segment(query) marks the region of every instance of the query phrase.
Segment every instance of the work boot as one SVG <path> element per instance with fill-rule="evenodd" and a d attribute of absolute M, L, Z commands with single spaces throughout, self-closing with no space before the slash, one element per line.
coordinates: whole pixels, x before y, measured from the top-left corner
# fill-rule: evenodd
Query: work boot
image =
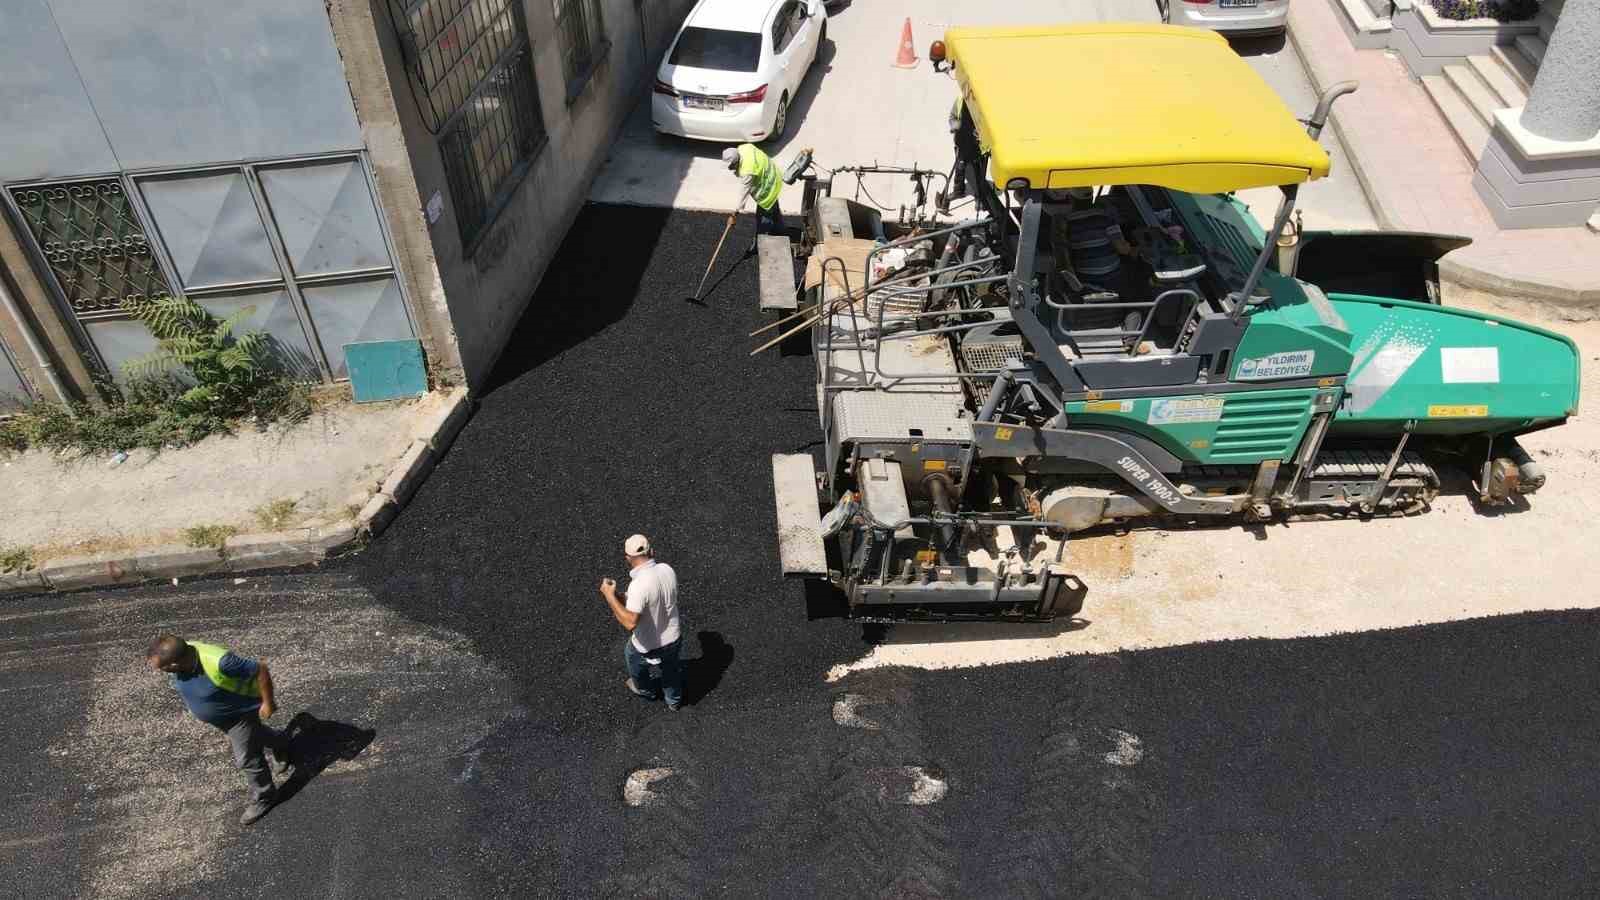
<path fill-rule="evenodd" d="M 646 691 L 637 686 L 632 677 L 628 677 L 625 681 L 625 685 L 628 690 L 635 695 L 641 698 L 652 701 L 659 699 L 656 695 Z"/>
<path fill-rule="evenodd" d="M 275 797 L 269 797 L 258 800 L 252 801 L 241 816 L 240 821 L 242 825 L 250 825 L 265 816 L 275 805 Z"/>

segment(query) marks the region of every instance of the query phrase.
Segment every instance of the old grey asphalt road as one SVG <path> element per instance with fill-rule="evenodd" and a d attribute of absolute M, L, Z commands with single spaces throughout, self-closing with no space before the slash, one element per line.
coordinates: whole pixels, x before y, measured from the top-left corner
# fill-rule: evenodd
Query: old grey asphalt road
<path fill-rule="evenodd" d="M 703 308 L 682 302 L 702 261 L 681 247 L 711 245 L 722 224 L 715 215 L 593 206 L 582 215 L 478 415 L 393 529 L 362 555 L 317 572 L 8 602 L 0 608 L 0 865 L 7 894 L 32 897 L 291 896 L 1040 896 L 1070 894 L 1579 894 L 1594 884 L 1600 840 L 1600 664 L 1594 611 L 1538 613 L 1338 637 L 1218 643 L 961 670 L 872 669 L 828 684 L 822 674 L 865 650 L 862 629 L 807 617 L 806 597 L 775 577 L 766 455 L 807 445 L 815 429 L 803 358 L 746 360 L 738 349 L 755 323 L 751 262 L 729 268 Z M 273 661 L 285 709 L 326 767 L 288 802 L 248 832 L 235 823 L 243 792 L 218 737 L 182 717 L 177 701 L 136 659 L 150 635 L 169 628 L 224 641 Z M 632 530 L 649 531 L 686 584 L 692 705 L 676 717 L 624 694 L 619 634 L 592 591 L 600 574 L 619 574 L 618 542 Z"/>

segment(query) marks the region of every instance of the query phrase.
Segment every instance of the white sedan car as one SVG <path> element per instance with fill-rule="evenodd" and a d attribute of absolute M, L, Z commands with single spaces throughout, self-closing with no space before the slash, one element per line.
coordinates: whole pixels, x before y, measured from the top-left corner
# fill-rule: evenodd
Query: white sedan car
<path fill-rule="evenodd" d="M 827 15 L 821 0 L 700 0 L 690 12 L 657 73 L 652 96 L 652 123 L 657 131 L 690 138 L 723 142 L 759 141 L 780 138 L 786 126 L 788 109 L 826 37 Z"/>
<path fill-rule="evenodd" d="M 1157 0 L 1163 21 L 1171 24 L 1210 29 L 1221 32 L 1228 36 L 1250 36 L 1266 34 L 1282 34 L 1286 27 L 1289 0 Z"/>

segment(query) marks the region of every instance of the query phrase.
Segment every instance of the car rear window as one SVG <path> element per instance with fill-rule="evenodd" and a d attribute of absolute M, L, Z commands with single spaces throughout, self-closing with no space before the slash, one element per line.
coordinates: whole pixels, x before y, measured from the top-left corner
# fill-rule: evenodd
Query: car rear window
<path fill-rule="evenodd" d="M 669 64 L 709 69 L 743 72 L 756 72 L 761 49 L 761 35 L 757 33 L 695 27 L 688 27 L 682 31 L 670 57 Z"/>

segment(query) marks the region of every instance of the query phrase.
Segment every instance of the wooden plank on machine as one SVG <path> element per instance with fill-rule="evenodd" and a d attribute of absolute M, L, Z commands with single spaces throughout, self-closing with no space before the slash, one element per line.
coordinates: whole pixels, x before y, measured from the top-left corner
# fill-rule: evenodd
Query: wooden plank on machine
<path fill-rule="evenodd" d="M 836 258 L 841 261 L 848 274 L 849 287 L 860 290 L 863 284 L 867 258 L 876 245 L 873 240 L 850 238 L 829 238 L 816 246 L 807 261 L 804 279 L 804 288 L 808 291 L 823 283 L 823 264 L 827 259 Z M 846 293 L 846 277 L 837 262 L 827 264 L 828 288 L 822 300 L 828 300 Z"/>

